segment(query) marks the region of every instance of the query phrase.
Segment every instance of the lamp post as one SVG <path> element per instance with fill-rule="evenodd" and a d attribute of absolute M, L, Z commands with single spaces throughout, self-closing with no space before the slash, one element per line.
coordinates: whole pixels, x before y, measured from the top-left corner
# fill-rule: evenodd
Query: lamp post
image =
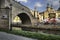
<path fill-rule="evenodd" d="M 10 9 L 9 13 L 10 11 L 9 16 L 9 30 L 12 31 L 12 4 L 10 4 Z"/>

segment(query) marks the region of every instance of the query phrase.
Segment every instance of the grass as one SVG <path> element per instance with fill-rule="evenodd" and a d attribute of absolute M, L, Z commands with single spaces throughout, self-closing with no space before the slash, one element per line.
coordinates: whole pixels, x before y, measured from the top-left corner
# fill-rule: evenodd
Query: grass
<path fill-rule="evenodd" d="M 23 36 L 31 38 L 34 38 L 40 40 L 60 40 L 60 35 L 47 34 L 43 33 L 34 32 L 24 31 L 20 29 L 21 30 L 17 30 L 17 28 L 15 31 L 15 27 L 12 31 L 0 29 L 0 31 L 2 31 L 13 34 Z"/>

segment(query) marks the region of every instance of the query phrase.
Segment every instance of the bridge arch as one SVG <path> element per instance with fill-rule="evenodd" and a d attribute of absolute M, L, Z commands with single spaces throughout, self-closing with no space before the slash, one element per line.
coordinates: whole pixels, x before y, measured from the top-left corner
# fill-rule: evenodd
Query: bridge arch
<path fill-rule="evenodd" d="M 21 12 L 19 13 L 15 14 L 17 15 L 13 15 L 13 21 L 16 16 L 17 16 L 21 19 L 22 23 L 23 24 L 32 25 L 32 18 L 30 14 L 26 12 Z"/>
<path fill-rule="evenodd" d="M 17 15 L 21 20 L 22 22 L 22 24 L 31 24 L 31 20 L 29 16 L 25 13 L 21 13 Z"/>

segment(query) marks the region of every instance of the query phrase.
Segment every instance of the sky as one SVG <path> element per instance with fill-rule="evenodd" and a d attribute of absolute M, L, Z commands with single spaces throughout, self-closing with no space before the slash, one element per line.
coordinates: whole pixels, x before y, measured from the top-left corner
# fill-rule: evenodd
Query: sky
<path fill-rule="evenodd" d="M 49 3 L 51 5 L 52 4 L 54 9 L 57 10 L 59 7 L 59 0 L 17 0 L 15 1 L 19 2 L 24 5 L 33 10 L 34 10 L 34 7 L 38 7 L 37 8 L 36 10 L 40 12 L 42 12 L 46 10 L 47 3 Z"/>

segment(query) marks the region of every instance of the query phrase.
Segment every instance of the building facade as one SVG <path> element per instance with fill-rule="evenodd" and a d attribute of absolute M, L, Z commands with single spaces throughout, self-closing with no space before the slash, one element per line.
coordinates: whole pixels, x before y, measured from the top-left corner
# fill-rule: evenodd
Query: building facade
<path fill-rule="evenodd" d="M 43 18 L 42 18 L 43 20 L 42 21 L 45 19 L 51 18 L 49 19 L 53 18 L 60 19 L 60 7 L 56 10 L 52 8 L 54 7 L 47 5 L 46 10 L 44 12 L 40 12 L 40 15 L 43 14 Z M 40 21 L 41 19 L 42 15 L 40 18 Z"/>

